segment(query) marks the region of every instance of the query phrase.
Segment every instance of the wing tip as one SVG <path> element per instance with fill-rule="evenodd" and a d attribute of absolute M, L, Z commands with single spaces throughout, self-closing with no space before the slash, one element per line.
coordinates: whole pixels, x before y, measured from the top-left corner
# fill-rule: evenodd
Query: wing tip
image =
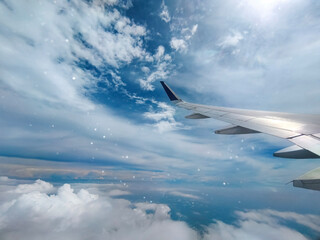
<path fill-rule="evenodd" d="M 164 89 L 170 100 L 171 101 L 181 101 L 181 98 L 177 97 L 179 96 L 175 94 L 171 88 L 170 90 L 170 88 L 164 81 L 160 81 L 161 84 Z"/>

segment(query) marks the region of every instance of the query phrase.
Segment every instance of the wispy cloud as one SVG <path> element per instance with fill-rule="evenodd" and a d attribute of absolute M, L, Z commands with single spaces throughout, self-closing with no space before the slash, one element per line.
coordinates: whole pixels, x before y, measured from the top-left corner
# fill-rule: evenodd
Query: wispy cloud
<path fill-rule="evenodd" d="M 152 120 L 156 122 L 154 125 L 159 131 L 161 133 L 165 132 L 166 131 L 171 130 L 183 124 L 176 122 L 174 118 L 175 110 L 172 106 L 170 106 L 165 103 L 161 102 L 156 102 L 158 107 L 161 110 L 156 111 L 152 110 L 144 113 L 144 117 Z"/>
<path fill-rule="evenodd" d="M 286 238 L 295 239 L 309 239 L 298 232 L 284 225 L 282 220 L 290 221 L 307 226 L 319 232 L 319 216 L 313 215 L 303 215 L 292 212 L 283 212 L 271 210 L 252 210 L 245 212 L 236 212 L 238 219 L 234 225 L 224 223 L 220 221 L 217 221 L 208 228 L 208 233 L 205 237 L 205 239 L 224 239 L 228 240 L 235 239 L 249 239 L 247 238 L 256 239 L 282 239 Z"/>
<path fill-rule="evenodd" d="M 233 47 L 237 46 L 239 42 L 243 39 L 243 35 L 239 32 L 237 31 L 233 31 L 231 35 L 226 36 L 219 44 L 218 42 L 218 46 L 223 47 L 221 48 Z"/>
<path fill-rule="evenodd" d="M 161 11 L 159 15 L 161 19 L 167 23 L 170 22 L 171 19 L 168 8 L 165 3 L 166 2 L 162 1 L 161 6 Z"/>
<path fill-rule="evenodd" d="M 218 4 L 208 1 L 202 7 L 203 15 L 197 19 L 199 27 L 197 32 L 204 37 L 192 41 L 189 50 L 188 63 L 192 59 L 192 74 L 181 75 L 193 83 L 187 86 L 190 91 L 194 88 L 203 95 L 207 96 L 206 101 L 214 103 L 245 108 L 253 108 L 280 111 L 317 113 L 317 105 L 308 104 L 319 100 L 319 95 L 313 89 L 318 89 L 319 83 L 316 76 L 319 75 L 319 69 L 313 66 L 318 65 L 319 35 L 315 28 L 319 21 L 317 15 L 318 7 L 309 2 L 301 1 L 292 2 L 284 1 L 268 1 L 265 6 L 258 4 L 254 1 L 245 1 L 240 4 L 234 4 L 230 1 Z M 302 100 L 297 101 L 297 93 L 302 89 L 307 93 Z M 261 14 L 273 16 L 269 19 L 263 18 Z M 310 18 L 303 18 L 307 13 Z M 201 77 L 195 78 L 193 74 Z"/>
<path fill-rule="evenodd" d="M 169 76 L 172 65 L 171 66 L 172 59 L 170 55 L 165 53 L 165 48 L 161 45 L 160 45 L 153 56 L 153 59 L 155 63 L 154 66 L 154 70 L 149 73 L 150 69 L 148 71 L 144 71 L 147 77 L 139 79 L 139 81 L 140 85 L 143 90 L 153 91 L 155 89 L 153 85 L 153 83 L 157 80 L 163 80 L 167 78 Z"/>
<path fill-rule="evenodd" d="M 197 196 L 189 193 L 185 193 L 177 191 L 173 191 L 169 192 L 170 195 L 174 195 L 175 196 L 187 198 L 194 199 L 201 199 Z"/>
<path fill-rule="evenodd" d="M 198 24 L 196 24 L 191 27 L 187 27 L 181 26 L 179 27 L 182 28 L 179 32 L 179 34 L 175 34 L 176 36 L 177 37 L 172 37 L 170 42 L 170 46 L 172 49 L 181 53 L 186 53 L 188 48 L 188 46 L 191 41 L 191 39 L 195 33 L 196 33 L 198 28 Z"/>

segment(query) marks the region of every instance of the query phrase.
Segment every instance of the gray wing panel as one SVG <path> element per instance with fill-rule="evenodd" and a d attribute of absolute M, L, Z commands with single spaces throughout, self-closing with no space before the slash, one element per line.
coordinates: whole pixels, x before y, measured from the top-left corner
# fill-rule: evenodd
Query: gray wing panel
<path fill-rule="evenodd" d="M 296 125 L 288 121 L 263 118 L 261 118 L 261 110 L 256 118 L 251 110 L 250 115 L 246 115 L 247 111 L 245 110 L 239 111 L 237 113 L 231 112 L 229 108 L 214 107 L 195 104 L 184 102 L 180 102 L 175 105 L 187 109 L 192 110 L 196 113 L 199 113 L 215 119 L 227 122 L 236 125 L 275 136 L 282 138 L 291 138 L 302 134 L 293 130 L 297 129 Z M 294 129 L 286 128 L 286 126 L 294 126 Z"/>
<path fill-rule="evenodd" d="M 296 133 L 307 135 L 311 134 L 320 133 L 320 115 L 302 115 L 287 113 L 251 110 L 230 108 L 211 106 L 196 104 L 181 101 L 176 103 L 177 106 L 199 113 L 215 118 L 224 116 L 226 118 L 241 120 L 251 122 L 253 126 L 256 125 L 261 125 Z"/>

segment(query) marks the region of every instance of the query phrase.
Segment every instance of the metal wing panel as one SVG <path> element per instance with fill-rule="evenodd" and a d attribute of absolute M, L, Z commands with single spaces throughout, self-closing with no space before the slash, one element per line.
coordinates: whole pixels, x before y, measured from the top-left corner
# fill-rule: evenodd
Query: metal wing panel
<path fill-rule="evenodd" d="M 181 101 L 183 102 L 177 104 L 178 106 L 186 109 L 201 112 L 206 112 L 215 113 L 215 115 L 233 114 L 239 118 L 239 115 L 243 118 L 242 116 L 248 117 L 252 117 L 253 122 L 273 127 L 308 135 L 309 134 L 314 134 L 320 132 L 320 115 L 306 115 L 286 113 L 252 110 L 230 108 L 211 106 L 196 104 Z M 214 116 L 211 117 L 214 118 Z"/>
<path fill-rule="evenodd" d="M 253 119 L 255 118 L 251 116 L 236 114 L 232 113 L 228 113 L 222 116 L 226 118 L 234 119 L 242 121 L 248 121 Z"/>
<path fill-rule="evenodd" d="M 236 125 L 251 129 L 259 132 L 263 132 L 271 135 L 283 138 L 289 138 L 301 135 L 300 133 L 289 130 L 283 129 L 276 127 L 271 124 L 268 125 L 267 122 L 260 123 L 259 121 L 255 122 L 252 121 L 256 119 L 252 114 L 249 116 L 245 115 L 246 110 L 242 110 L 244 114 L 238 114 L 230 112 L 228 108 L 214 107 L 209 106 L 205 107 L 200 105 L 185 102 L 182 104 L 177 104 L 177 105 L 187 109 L 191 109 L 197 113 L 203 114 L 212 118 L 230 123 Z"/>

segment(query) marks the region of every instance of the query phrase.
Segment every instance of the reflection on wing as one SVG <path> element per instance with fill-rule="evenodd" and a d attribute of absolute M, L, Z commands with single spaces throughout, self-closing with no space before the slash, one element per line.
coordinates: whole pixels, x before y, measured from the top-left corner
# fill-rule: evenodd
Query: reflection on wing
<path fill-rule="evenodd" d="M 233 125 L 215 132 L 219 134 L 233 134 L 264 133 L 289 140 L 296 145 L 281 150 L 274 153 L 274 156 L 288 158 L 320 158 L 320 115 L 305 115 L 286 113 L 260 111 L 240 109 L 203 105 L 185 102 L 173 92 L 167 84 L 161 81 L 162 85 L 170 99 L 174 104 L 182 108 L 193 111 L 193 113 L 185 118 L 191 118 L 191 119 L 214 118 L 231 124 Z M 294 186 L 318 190 L 320 189 L 320 170 L 312 173 L 312 178 L 307 174 L 303 174 L 303 183 L 300 177 L 299 179 L 293 181 Z M 308 185 L 305 184 L 309 181 Z"/>

